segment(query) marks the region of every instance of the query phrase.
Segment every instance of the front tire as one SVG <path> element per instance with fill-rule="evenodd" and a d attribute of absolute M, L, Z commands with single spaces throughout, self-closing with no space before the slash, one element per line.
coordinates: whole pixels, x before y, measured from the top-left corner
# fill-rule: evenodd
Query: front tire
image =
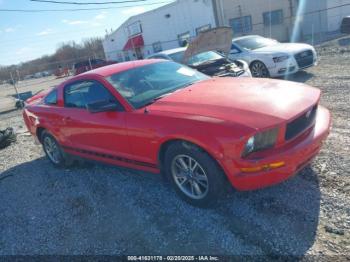
<path fill-rule="evenodd" d="M 268 70 L 264 63 L 260 61 L 254 61 L 250 66 L 251 73 L 253 77 L 260 78 L 268 78 L 270 75 Z"/>
<path fill-rule="evenodd" d="M 164 164 L 164 169 L 167 177 L 178 195 L 187 202 L 192 205 L 202 207 L 207 207 L 215 203 L 223 194 L 227 186 L 227 181 L 221 169 L 218 165 L 215 160 L 210 157 L 205 151 L 195 145 L 184 142 L 176 142 L 168 148 L 165 155 Z"/>
<path fill-rule="evenodd" d="M 59 167 L 68 167 L 72 165 L 73 163 L 73 159 L 66 153 L 63 150 L 57 141 L 48 131 L 44 130 L 41 136 L 41 140 L 44 151 L 47 157 L 54 166 Z"/>

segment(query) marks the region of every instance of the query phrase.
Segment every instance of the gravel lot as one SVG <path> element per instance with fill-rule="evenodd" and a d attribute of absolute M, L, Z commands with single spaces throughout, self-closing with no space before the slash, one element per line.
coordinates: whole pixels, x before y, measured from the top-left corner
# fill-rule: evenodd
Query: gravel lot
<path fill-rule="evenodd" d="M 75 167 L 71 169 L 55 169 L 44 156 L 40 146 L 33 143 L 32 137 L 27 134 L 19 111 L 0 115 L 0 129 L 12 125 L 19 131 L 18 142 L 0 151 L 0 254 L 85 254 L 188 254 L 299 255 L 329 255 L 336 259 L 350 255 L 350 149 L 350 126 L 349 122 L 350 106 L 350 48 L 338 45 L 336 40 L 321 49 L 320 62 L 318 66 L 293 76 L 290 80 L 304 82 L 322 89 L 323 94 L 321 103 L 331 110 L 333 118 L 332 131 L 321 152 L 311 165 L 289 180 L 277 186 L 253 192 L 232 192 L 213 209 L 200 209 L 189 206 L 180 200 L 168 185 L 164 184 L 159 176 L 127 169 L 96 164 L 86 167 Z"/>

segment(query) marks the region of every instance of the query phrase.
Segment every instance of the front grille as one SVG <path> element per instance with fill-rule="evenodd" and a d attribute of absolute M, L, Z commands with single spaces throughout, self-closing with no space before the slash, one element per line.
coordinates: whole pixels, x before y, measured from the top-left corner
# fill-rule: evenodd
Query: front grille
<path fill-rule="evenodd" d="M 299 67 L 300 69 L 305 68 L 313 65 L 314 61 L 314 56 L 312 50 L 308 50 L 298 53 L 294 56 Z"/>
<path fill-rule="evenodd" d="M 313 124 L 316 116 L 317 109 L 317 105 L 316 105 L 309 110 L 308 111 L 291 122 L 287 124 L 285 136 L 285 140 L 289 140 L 295 137 L 300 134 Z"/>

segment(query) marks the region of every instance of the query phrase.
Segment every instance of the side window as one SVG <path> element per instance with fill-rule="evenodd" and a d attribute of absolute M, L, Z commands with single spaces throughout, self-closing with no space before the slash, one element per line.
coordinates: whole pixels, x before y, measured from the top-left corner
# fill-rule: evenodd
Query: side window
<path fill-rule="evenodd" d="M 57 104 L 57 91 L 56 89 L 52 91 L 45 97 L 44 103 L 47 105 L 53 105 Z"/>
<path fill-rule="evenodd" d="M 237 54 L 241 52 L 241 51 L 238 47 L 233 44 L 232 44 L 230 52 L 230 54 Z"/>
<path fill-rule="evenodd" d="M 65 107 L 78 108 L 82 108 L 86 109 L 88 104 L 101 101 L 105 101 L 114 102 L 119 104 L 120 111 L 122 111 L 122 107 L 116 99 L 103 85 L 96 81 L 84 81 L 80 82 L 74 83 L 65 87 L 64 91 L 64 95 Z"/>

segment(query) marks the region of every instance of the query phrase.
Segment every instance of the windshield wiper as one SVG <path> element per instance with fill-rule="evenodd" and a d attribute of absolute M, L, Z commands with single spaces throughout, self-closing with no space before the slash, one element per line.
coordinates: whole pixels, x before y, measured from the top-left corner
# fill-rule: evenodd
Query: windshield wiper
<path fill-rule="evenodd" d="M 169 95 L 174 92 L 176 91 L 174 91 L 172 92 L 166 93 L 157 97 L 154 98 L 149 101 L 142 106 L 143 107 L 150 105 L 154 103 L 158 100 L 160 100 L 160 99 Z"/>
<path fill-rule="evenodd" d="M 161 95 L 152 99 L 146 103 L 141 107 L 144 107 L 150 105 L 163 98 L 173 93 L 178 91 L 179 90 L 187 87 L 192 85 L 197 82 L 199 81 L 194 81 L 196 82 L 191 82 L 184 85 L 179 88 L 176 89 L 172 91 Z"/>

